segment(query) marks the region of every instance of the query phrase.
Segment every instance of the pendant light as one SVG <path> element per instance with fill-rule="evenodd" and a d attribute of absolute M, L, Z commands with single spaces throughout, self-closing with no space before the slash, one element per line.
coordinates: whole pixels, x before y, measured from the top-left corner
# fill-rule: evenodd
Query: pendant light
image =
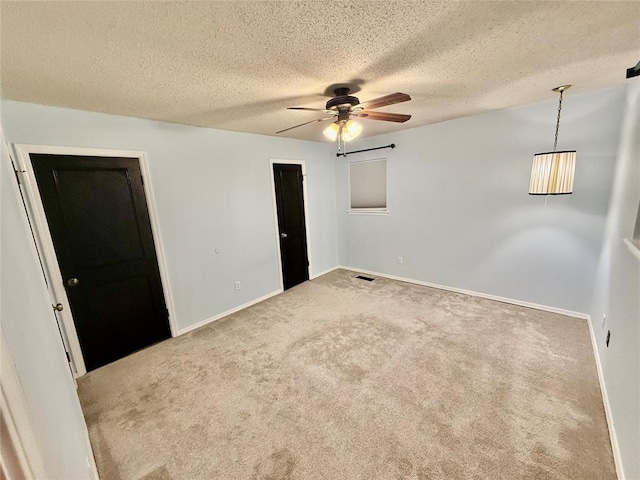
<path fill-rule="evenodd" d="M 554 143 L 552 152 L 548 152 L 538 153 L 533 156 L 533 160 L 529 190 L 529 195 L 554 195 L 571 194 L 573 189 L 576 155 L 576 151 L 572 150 L 556 151 L 557 145 L 561 111 L 564 91 L 571 87 L 571 85 L 562 85 L 552 90 L 559 93 L 559 101 Z"/>

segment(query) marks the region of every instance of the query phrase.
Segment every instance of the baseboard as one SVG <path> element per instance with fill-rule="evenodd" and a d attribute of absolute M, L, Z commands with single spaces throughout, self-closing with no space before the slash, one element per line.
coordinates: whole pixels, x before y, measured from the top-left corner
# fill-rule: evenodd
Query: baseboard
<path fill-rule="evenodd" d="M 335 266 L 316 274 L 313 274 L 310 278 L 310 280 L 312 280 L 326 274 L 331 272 L 339 268 L 344 268 L 339 266 Z"/>
<path fill-rule="evenodd" d="M 261 302 L 270 298 L 283 292 L 281 288 L 265 295 L 228 310 L 182 329 L 178 330 L 178 336 L 184 334 L 208 324 L 216 321 L 222 318 Z"/>
<path fill-rule="evenodd" d="M 590 317 L 587 314 L 529 302 L 479 292 L 443 285 L 382 273 L 362 269 L 356 267 L 340 266 L 336 268 L 340 268 L 367 274 L 405 282 L 453 292 L 501 302 L 564 315 L 587 320 Z"/>
<path fill-rule="evenodd" d="M 616 432 L 606 386 L 597 342 L 591 319 L 588 318 L 589 331 L 595 358 L 596 367 L 601 391 L 612 449 L 617 476 L 618 480 L 626 480 Z"/>
<path fill-rule="evenodd" d="M 283 292 L 283 289 L 279 289 L 265 295 L 228 310 L 219 314 L 182 329 L 178 330 L 177 336 L 184 334 L 215 321 L 261 302 Z M 310 277 L 310 280 L 314 279 L 342 267 L 334 266 Z"/>

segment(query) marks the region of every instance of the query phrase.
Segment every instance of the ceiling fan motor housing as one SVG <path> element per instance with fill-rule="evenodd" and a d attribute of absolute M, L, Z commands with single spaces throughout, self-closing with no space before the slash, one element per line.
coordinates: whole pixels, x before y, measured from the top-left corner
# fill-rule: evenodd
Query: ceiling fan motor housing
<path fill-rule="evenodd" d="M 335 97 L 329 100 L 326 104 L 326 109 L 329 110 L 329 109 L 333 110 L 340 109 L 340 107 L 348 108 L 352 106 L 358 105 L 360 102 L 357 97 L 348 95 L 350 88 L 338 88 L 334 90 Z"/>

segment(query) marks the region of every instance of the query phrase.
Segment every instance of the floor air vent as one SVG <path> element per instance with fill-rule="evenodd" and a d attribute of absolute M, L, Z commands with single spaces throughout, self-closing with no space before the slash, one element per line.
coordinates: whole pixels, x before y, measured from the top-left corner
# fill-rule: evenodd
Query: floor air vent
<path fill-rule="evenodd" d="M 374 278 L 361 275 L 359 275 L 355 278 L 371 282 L 372 280 L 373 282 Z"/>

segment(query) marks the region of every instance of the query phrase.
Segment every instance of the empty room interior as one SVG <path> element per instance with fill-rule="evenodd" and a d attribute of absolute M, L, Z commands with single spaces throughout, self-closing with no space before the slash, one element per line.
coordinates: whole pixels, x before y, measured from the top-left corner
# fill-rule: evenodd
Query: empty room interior
<path fill-rule="evenodd" d="M 576 1 L 0 1 L 1 266 L 0 271 L 0 479 L 69 480 L 598 479 L 640 480 L 640 1 Z"/>

